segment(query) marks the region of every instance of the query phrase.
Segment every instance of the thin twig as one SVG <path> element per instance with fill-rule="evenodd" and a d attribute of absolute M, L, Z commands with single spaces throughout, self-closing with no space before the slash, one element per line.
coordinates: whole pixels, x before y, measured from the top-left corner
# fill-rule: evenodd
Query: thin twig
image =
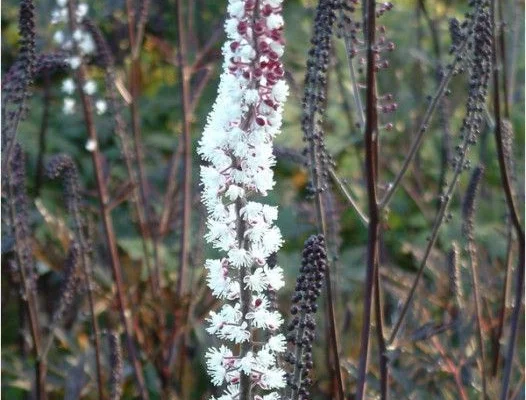
<path fill-rule="evenodd" d="M 155 263 L 155 271 L 152 272 L 149 249 L 148 250 L 147 239 L 151 237 L 149 224 L 147 223 L 148 213 L 147 179 L 143 161 L 141 126 L 139 103 L 140 54 L 141 42 L 136 42 L 135 33 L 135 14 L 134 7 L 131 0 L 126 0 L 126 5 L 128 28 L 128 36 L 130 47 L 132 54 L 131 66 L 129 79 L 130 81 L 130 107 L 132 123 L 133 143 L 133 148 L 135 161 L 138 171 L 137 175 L 133 167 L 129 168 L 128 167 L 130 178 L 137 182 L 138 187 L 134 188 L 134 201 L 136 208 L 138 218 L 145 263 L 150 275 L 153 297 L 160 298 L 161 276 L 159 263 Z M 158 251 L 156 241 L 153 240 L 154 252 Z M 145 17 L 139 16 L 144 19 L 140 22 L 144 29 Z M 150 0 L 143 0 L 148 4 Z M 158 260 L 155 256 L 153 260 Z"/>
<path fill-rule="evenodd" d="M 375 311 L 376 329 L 379 349 L 380 383 L 380 395 L 382 400 L 386 400 L 389 396 L 388 375 L 388 364 L 389 360 L 388 358 L 384 330 L 385 325 L 382 310 L 383 306 L 381 292 L 381 282 L 379 274 L 379 253 L 378 256 L 378 264 L 375 270 L 374 297 Z"/>
<path fill-rule="evenodd" d="M 354 209 L 364 226 L 367 227 L 369 223 L 368 219 L 361 209 L 359 207 L 357 203 L 345 185 L 341 180 L 336 173 L 333 168 L 329 168 L 329 172 L 333 181 L 339 189 L 353 209 Z"/>

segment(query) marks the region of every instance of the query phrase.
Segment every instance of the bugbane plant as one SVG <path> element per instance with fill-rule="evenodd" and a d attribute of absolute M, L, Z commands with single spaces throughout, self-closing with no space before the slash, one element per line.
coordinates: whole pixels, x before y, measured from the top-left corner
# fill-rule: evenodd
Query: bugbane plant
<path fill-rule="evenodd" d="M 220 258 L 207 260 L 208 284 L 214 295 L 225 302 L 218 311 L 212 311 L 208 320 L 208 331 L 222 341 L 220 347 L 211 347 L 206 354 L 207 365 L 212 381 L 216 386 L 227 385 L 220 399 L 280 399 L 277 391 L 285 386 L 285 373 L 278 365 L 278 357 L 285 349 L 285 336 L 278 331 L 283 321 L 280 313 L 272 308 L 267 293 L 278 290 L 284 285 L 282 267 L 276 266 L 270 267 L 266 260 L 282 246 L 281 232 L 273 223 L 277 217 L 277 208 L 257 201 L 257 197 L 265 196 L 274 184 L 272 167 L 275 161 L 272 151 L 273 138 L 280 132 L 282 107 L 288 93 L 280 57 L 283 53 L 281 0 L 230 0 L 228 7 L 228 16 L 225 27 L 228 40 L 223 47 L 224 63 L 216 102 L 210 115 L 198 151 L 207 164 L 200 169 L 203 191 L 202 198 L 208 213 L 206 240 L 222 254 Z"/>

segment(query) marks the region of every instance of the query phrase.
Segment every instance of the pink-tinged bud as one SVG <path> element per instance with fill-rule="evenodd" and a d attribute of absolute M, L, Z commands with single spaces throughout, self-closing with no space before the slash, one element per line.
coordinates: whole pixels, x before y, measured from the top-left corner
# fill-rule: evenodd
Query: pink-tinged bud
<path fill-rule="evenodd" d="M 268 4 L 266 4 L 263 8 L 262 12 L 261 10 L 263 16 L 267 17 L 271 15 L 272 13 L 272 7 Z"/>
<path fill-rule="evenodd" d="M 246 34 L 248 27 L 247 23 L 244 21 L 240 21 L 237 27 L 238 32 L 241 34 Z"/>
<path fill-rule="evenodd" d="M 254 76 L 255 77 L 259 79 L 262 75 L 263 73 L 261 68 L 255 68 L 253 72 Z"/>
<path fill-rule="evenodd" d="M 276 52 L 272 51 L 269 53 L 269 57 L 270 59 L 275 61 L 279 59 L 279 55 Z"/>
<path fill-rule="evenodd" d="M 270 99 L 266 99 L 264 100 L 264 104 L 266 104 L 268 106 L 273 108 L 274 106 L 274 102 Z"/>
<path fill-rule="evenodd" d="M 258 47 L 260 51 L 260 52 L 265 53 L 269 51 L 269 44 L 267 42 L 263 41 L 259 43 Z"/>
<path fill-rule="evenodd" d="M 260 126 L 264 126 L 265 124 L 265 119 L 261 117 L 256 117 L 255 122 L 256 120 L 256 123 Z"/>
<path fill-rule="evenodd" d="M 282 35 L 280 31 L 276 29 L 275 29 L 271 32 L 270 36 L 272 40 L 279 42 L 281 42 L 282 38 Z"/>
<path fill-rule="evenodd" d="M 263 21 L 258 21 L 254 26 L 254 31 L 257 36 L 258 34 L 258 36 L 263 34 L 265 30 L 265 25 Z"/>
<path fill-rule="evenodd" d="M 274 68 L 273 72 L 279 77 L 283 77 L 284 76 L 284 72 L 283 68 L 282 68 L 278 66 L 279 67 Z"/>
<path fill-rule="evenodd" d="M 234 52 L 239 48 L 239 42 L 235 41 L 231 43 L 230 46 L 231 51 Z"/>
<path fill-rule="evenodd" d="M 385 129 L 388 131 L 392 131 L 394 127 L 393 123 L 388 123 L 385 125 Z"/>
<path fill-rule="evenodd" d="M 245 3 L 245 9 L 246 11 L 250 11 L 254 9 L 255 5 L 255 1 L 253 0 L 247 0 Z"/>
<path fill-rule="evenodd" d="M 262 303 L 262 300 L 259 298 L 258 297 L 255 301 L 255 307 L 259 307 Z"/>
<path fill-rule="evenodd" d="M 389 42 L 387 46 L 387 50 L 389 51 L 393 51 L 395 49 L 395 45 L 394 42 Z"/>

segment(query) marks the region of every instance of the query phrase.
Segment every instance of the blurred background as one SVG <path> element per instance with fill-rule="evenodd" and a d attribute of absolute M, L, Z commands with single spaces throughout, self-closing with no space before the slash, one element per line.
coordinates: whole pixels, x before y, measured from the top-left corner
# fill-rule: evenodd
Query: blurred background
<path fill-rule="evenodd" d="M 137 216 L 129 201 L 130 188 L 111 112 L 95 118 L 111 200 L 118 249 L 146 382 L 151 398 L 202 399 L 214 393 L 205 371 L 204 353 L 213 339 L 204 331 L 203 319 L 214 304 L 203 282 L 203 261 L 214 253 L 203 241 L 205 219 L 199 198 L 199 158 L 194 151 L 215 98 L 222 61 L 221 50 L 226 1 L 206 0 L 184 1 L 187 65 L 191 65 L 189 126 L 192 142 L 192 203 L 188 289 L 183 299 L 175 294 L 179 262 L 184 162 L 181 152 L 183 121 L 176 1 L 159 0 L 151 2 L 135 81 L 139 114 L 149 225 L 158 227 L 170 181 L 169 165 L 175 165 L 173 196 L 164 228 L 157 238 L 158 262 L 162 272 L 162 310 L 152 296 Z M 58 71 L 36 79 L 26 121 L 21 122 L 18 138 L 25 153 L 33 250 L 38 276 L 38 296 L 43 327 L 47 327 L 63 288 L 65 262 L 71 234 L 60 185 L 44 176 L 43 164 L 55 153 L 68 153 L 77 164 L 81 177 L 83 210 L 93 248 L 96 311 L 102 328 L 120 333 L 114 285 L 99 217 L 91 155 L 86 149 L 87 135 L 82 113 L 64 114 L 62 83 L 68 72 Z M 477 398 L 481 386 L 471 348 L 475 340 L 471 286 L 460 211 L 470 172 L 464 174 L 452 201 L 450 222 L 443 225 L 398 347 L 392 350 L 391 386 L 393 399 L 457 399 L 457 382 L 444 358 L 456 361 L 469 398 Z M 386 27 L 385 38 L 396 46 L 388 56 L 390 67 L 378 73 L 379 95 L 391 94 L 399 107 L 394 113 L 380 115 L 381 125 L 392 123 L 392 129 L 381 131 L 380 180 L 383 189 L 398 172 L 429 100 L 437 86 L 437 68 L 450 62 L 449 18 L 461 18 L 468 9 L 467 1 L 437 0 L 399 0 L 378 22 Z M 446 165 L 459 141 L 458 132 L 465 110 L 467 77 L 459 74 L 449 86 L 451 92 L 433 120 L 422 147 L 382 223 L 381 270 L 385 300 L 386 326 L 390 326 L 415 274 L 433 224 L 441 188 L 452 168 Z M 286 243 L 278 255 L 278 263 L 285 269 L 287 286 L 279 293 L 279 307 L 287 318 L 304 240 L 315 232 L 315 210 L 307 195 L 308 173 L 302 165 L 301 97 L 316 2 L 309 0 L 285 0 L 284 7 L 286 50 L 283 59 L 291 91 L 285 107 L 283 130 L 277 141 L 276 187 L 265 200 L 280 207 L 278 223 Z M 479 141 L 468 156 L 472 165 L 486 165 L 476 216 L 476 234 L 484 308 L 484 330 L 490 354 L 498 320 L 508 252 L 516 257 L 516 245 L 508 246 L 510 231 L 491 126 L 493 107 L 488 101 L 488 117 Z M 352 393 L 359 351 L 367 230 L 336 187 L 331 189 L 331 210 L 333 217 L 330 242 L 338 257 L 333 266 L 338 326 L 347 390 Z M 357 126 L 344 42 L 335 36 L 329 76 L 325 128 L 328 151 L 334 156 L 337 173 L 364 211 L 367 205 L 363 168 L 363 138 Z M 89 318 L 84 293 L 79 293 L 61 322 L 48 357 L 48 390 L 50 398 L 97 398 Z M 28 333 L 16 277 L 8 268 L 9 248 L 4 235 L 2 249 L 2 396 L 6 399 L 28 399 L 34 374 Z M 503 3 L 511 121 L 515 134 L 513 139 L 514 181 L 523 218 L 524 195 L 524 2 L 514 0 Z M 131 62 L 125 1 L 93 1 L 89 2 L 89 17 L 98 24 L 111 48 L 116 66 L 116 78 L 124 89 L 117 94 L 129 127 L 132 123 L 126 100 Z M 449 279 L 447 255 L 455 241 L 459 243 L 461 280 L 466 300 L 465 342 L 446 326 Z M 2 1 L 2 75 L 11 67 L 18 53 L 18 1 Z M 37 52 L 54 52 L 56 26 L 50 24 L 54 1 L 36 1 Z M 315 349 L 314 399 L 330 398 L 322 312 Z M 163 340 L 159 320 L 178 329 L 173 359 L 167 372 L 159 361 Z M 123 399 L 136 398 L 134 375 L 123 346 Z M 512 375 L 513 389 L 524 382 L 524 336 L 520 328 L 517 360 Z M 374 398 L 378 389 L 377 344 L 373 334 L 368 398 Z M 103 71 L 94 59 L 88 66 L 89 76 L 96 81 L 102 96 L 105 89 Z M 107 341 L 103 341 L 104 379 L 108 383 L 113 368 Z M 364 81 L 359 53 L 354 60 L 358 83 Z M 437 350 L 432 334 L 446 350 L 446 355 Z M 491 381 L 492 396 L 498 394 L 498 381 Z"/>

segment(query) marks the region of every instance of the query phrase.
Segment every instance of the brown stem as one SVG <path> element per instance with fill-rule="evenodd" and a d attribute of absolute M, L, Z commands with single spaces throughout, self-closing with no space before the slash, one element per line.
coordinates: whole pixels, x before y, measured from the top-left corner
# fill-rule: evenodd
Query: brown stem
<path fill-rule="evenodd" d="M 498 28 L 499 45 L 500 67 L 502 70 L 502 85 L 503 93 L 504 113 L 504 117 L 509 120 L 510 116 L 510 112 L 509 103 L 507 70 L 506 53 L 506 43 L 504 31 L 503 10 L 503 1 L 498 1 L 498 6 L 497 10 L 498 14 L 499 30 Z M 497 22 L 495 17 L 494 23 Z"/>
<path fill-rule="evenodd" d="M 182 296 L 185 292 L 185 277 L 188 266 L 188 262 L 190 238 L 191 198 L 192 151 L 191 146 L 189 103 L 190 95 L 190 80 L 189 69 L 187 65 L 187 53 L 186 34 L 183 22 L 184 21 L 182 0 L 176 0 L 177 6 L 179 61 L 182 84 L 182 89 L 181 93 L 182 99 L 183 125 L 183 181 L 182 185 L 183 195 L 183 224 L 182 229 L 180 251 L 180 259 L 177 289 L 178 296 Z"/>
<path fill-rule="evenodd" d="M 479 288 L 480 288 L 476 247 L 473 239 L 471 236 L 468 240 L 468 250 L 470 257 L 471 274 L 472 276 L 473 292 L 475 307 L 475 314 L 477 329 L 477 338 L 480 355 L 479 366 L 481 375 L 482 387 L 482 399 L 487 400 L 487 390 L 485 366 L 486 355 L 483 335 L 482 330 L 482 308 Z"/>
<path fill-rule="evenodd" d="M 93 167 L 96 180 L 100 214 L 103 221 L 104 232 L 106 237 L 106 241 L 110 254 L 110 259 L 114 278 L 116 286 L 120 318 L 125 332 L 130 360 L 133 367 L 141 398 L 144 400 L 150 399 L 146 388 L 142 368 L 137 356 L 137 352 L 134 341 L 134 335 L 129 318 L 133 320 L 132 313 L 128 306 L 126 294 L 122 277 L 122 271 L 118 254 L 116 239 L 112 220 L 111 213 L 108 209 L 108 205 L 110 200 L 106 181 L 104 175 L 102 161 L 102 155 L 98 146 L 98 137 L 93 118 L 93 107 L 90 99 L 83 90 L 86 79 L 86 67 L 82 61 L 75 74 L 76 83 L 81 101 L 83 113 L 89 140 L 95 145 L 93 151 L 91 151 Z M 69 18 L 68 17 L 71 33 L 76 30 L 75 2 L 71 0 L 68 4 Z"/>
<path fill-rule="evenodd" d="M 163 198 L 163 205 L 161 215 L 159 219 L 159 226 L 157 234 L 162 237 L 164 235 L 168 232 L 168 226 L 173 210 L 173 206 L 175 202 L 175 196 L 178 188 L 176 179 L 175 178 L 175 174 L 179 165 L 183 151 L 183 147 L 180 142 L 176 150 L 171 157 L 170 166 L 167 183 L 167 188 Z"/>
<path fill-rule="evenodd" d="M 384 400 L 388 399 L 388 363 L 386 343 L 384 333 L 384 325 L 382 309 L 381 283 L 379 275 L 379 264 L 375 270 L 374 295 L 376 329 L 379 348 L 380 383 L 380 398 Z"/>
<path fill-rule="evenodd" d="M 140 13 L 137 24 L 137 33 L 135 37 L 135 45 L 132 50 L 132 59 L 138 59 L 140 54 L 142 43 L 144 36 L 145 27 L 148 17 L 148 13 L 151 1 L 149 0 L 143 0 L 141 6 Z"/>
<path fill-rule="evenodd" d="M 369 217 L 367 254 L 367 265 L 365 283 L 363 322 L 361 333 L 361 339 L 356 399 L 361 400 L 365 397 L 367 366 L 371 324 L 371 309 L 375 274 L 378 267 L 377 263 L 379 230 L 379 213 L 376 190 L 377 182 L 378 121 L 377 116 L 377 107 L 374 48 L 375 44 L 375 16 L 376 2 L 372 0 L 367 0 L 365 14 L 366 24 L 367 62 L 367 78 L 365 137 L 365 160 Z"/>
<path fill-rule="evenodd" d="M 498 326 L 493 348 L 493 355 L 492 376 L 496 376 L 498 371 L 500 356 L 500 345 L 504 331 L 504 325 L 508 308 L 508 295 L 510 284 L 512 268 L 513 234 L 513 228 L 508 228 L 508 240 L 505 264 L 505 273 L 504 282 L 502 290 L 502 305 L 500 309 Z"/>
<path fill-rule="evenodd" d="M 493 33 L 492 48 L 494 105 L 495 119 L 495 135 L 500 174 L 503 187 L 510 215 L 511 220 L 517 235 L 519 249 L 519 253 L 515 292 L 515 301 L 511 319 L 510 334 L 508 344 L 507 355 L 505 361 L 502 385 L 500 396 L 501 400 L 506 400 L 509 389 L 512 365 L 515 352 L 515 347 L 520 315 L 520 311 L 522 303 L 525 271 L 525 239 L 524 232 L 517 209 L 507 166 L 502 133 L 502 126 L 500 104 L 500 96 L 499 73 L 496 52 L 497 48 L 495 32 L 496 31 L 495 20 L 495 0 L 492 0 L 491 5 L 492 25 Z"/>
<path fill-rule="evenodd" d="M 139 192 L 134 196 L 142 242 L 145 263 L 150 274 L 153 295 L 157 298 L 160 298 L 161 276 L 159 263 L 155 263 L 155 271 L 152 272 L 149 250 L 147 244 L 147 238 L 151 238 L 150 229 L 147 220 L 148 210 L 147 183 L 143 160 L 140 112 L 138 103 L 139 97 L 140 61 L 140 42 L 136 43 L 135 36 L 135 14 L 134 7 L 131 0 L 126 0 L 126 4 L 128 28 L 128 36 L 131 52 L 130 89 L 130 107 L 132 123 L 133 143 L 134 158 L 138 169 L 138 187 L 133 190 Z M 135 172 L 133 169 L 128 172 L 135 182 Z M 155 247 L 154 252 L 159 251 Z M 156 246 L 155 240 L 152 245 Z M 145 21 L 142 21 L 143 26 Z"/>
<path fill-rule="evenodd" d="M 174 324 L 171 337 L 175 339 L 175 334 L 178 328 L 177 324 L 183 325 L 187 317 L 188 305 L 184 300 L 187 291 L 186 280 L 189 258 L 191 226 L 191 199 L 192 195 L 191 190 L 192 159 L 190 125 L 190 70 L 188 66 L 186 30 L 184 24 L 183 5 L 182 0 L 176 0 L 178 28 L 178 59 L 182 84 L 181 92 L 181 96 L 183 120 L 183 127 L 182 142 L 179 147 L 182 151 L 183 161 L 183 177 L 182 186 L 183 206 L 182 229 L 180 240 L 179 269 L 177 287 L 177 297 L 182 304 L 181 321 L 174 319 Z M 179 358 L 178 362 L 179 366 L 178 381 L 183 391 L 184 387 L 184 379 L 186 351 L 186 335 L 182 335 L 179 345 Z M 165 197 L 165 206 L 172 200 L 173 193 L 176 185 L 172 184 L 173 190 L 168 190 Z M 167 213 L 163 215 L 163 223 L 171 214 Z M 170 339 L 169 344 L 169 348 L 173 347 L 173 343 Z M 165 212 L 171 209 L 169 207 L 165 207 Z M 167 355 L 171 358 L 169 355 L 171 351 L 167 349 Z M 178 153 L 174 155 L 177 157 Z"/>

